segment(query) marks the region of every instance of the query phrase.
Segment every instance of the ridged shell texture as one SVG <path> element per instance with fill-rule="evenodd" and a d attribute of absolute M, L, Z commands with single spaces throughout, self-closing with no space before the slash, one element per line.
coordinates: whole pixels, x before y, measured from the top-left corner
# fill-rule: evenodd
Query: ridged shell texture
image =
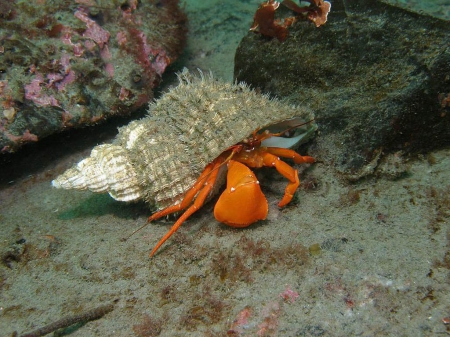
<path fill-rule="evenodd" d="M 210 75 L 194 76 L 185 69 L 179 76 L 179 84 L 150 105 L 148 116 L 119 129 L 119 133 L 113 143 L 96 146 L 89 157 L 83 160 L 53 181 L 53 186 L 65 189 L 89 190 L 100 193 L 107 192 L 115 199 L 121 201 L 146 200 L 154 209 L 160 209 L 180 201 L 182 197 L 193 185 L 206 165 L 219 156 L 222 152 L 246 138 L 256 129 L 262 129 L 288 119 L 299 117 L 307 121 L 312 119 L 313 115 L 308 109 L 285 104 L 275 99 L 259 94 L 243 83 L 233 84 L 216 80 Z"/>

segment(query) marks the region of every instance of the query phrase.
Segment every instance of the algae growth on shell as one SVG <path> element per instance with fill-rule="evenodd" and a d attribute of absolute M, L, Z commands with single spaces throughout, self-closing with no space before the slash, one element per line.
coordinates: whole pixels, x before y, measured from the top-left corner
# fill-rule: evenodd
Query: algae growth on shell
<path fill-rule="evenodd" d="M 186 70 L 179 74 L 179 84 L 150 105 L 148 116 L 122 127 L 112 144 L 105 144 L 94 147 L 90 156 L 68 170 L 52 182 L 54 187 L 66 189 L 89 190 L 99 193 L 107 192 L 115 199 L 121 201 L 131 201 L 144 200 L 156 210 L 181 201 L 181 197 L 191 188 L 205 167 L 209 163 L 230 147 L 240 142 L 257 129 L 262 129 L 295 118 L 295 122 L 313 120 L 313 114 L 309 109 L 299 106 L 289 105 L 256 92 L 243 83 L 232 84 L 215 79 L 211 74 L 196 76 Z M 314 123 L 309 123 L 305 128 L 309 134 L 318 127 Z"/>

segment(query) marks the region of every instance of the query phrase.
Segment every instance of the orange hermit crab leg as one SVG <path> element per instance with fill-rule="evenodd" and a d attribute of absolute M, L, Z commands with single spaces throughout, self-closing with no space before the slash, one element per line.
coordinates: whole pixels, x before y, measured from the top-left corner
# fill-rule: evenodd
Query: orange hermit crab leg
<path fill-rule="evenodd" d="M 212 189 L 216 180 L 219 170 L 217 169 L 222 163 L 219 161 L 215 161 L 207 166 L 191 189 L 185 196 L 181 203 L 177 205 L 169 207 L 158 212 L 149 217 L 148 222 L 162 217 L 163 216 L 173 213 L 186 208 L 192 201 L 195 197 L 194 203 L 181 215 L 172 227 L 160 240 L 151 252 L 149 257 L 152 257 L 164 242 L 173 235 L 187 218 L 201 208 Z M 204 178 L 208 178 L 205 183 Z"/>
<path fill-rule="evenodd" d="M 289 165 L 281 160 L 278 156 L 268 152 L 262 154 L 263 158 L 264 166 L 275 167 L 279 173 L 289 180 L 287 187 L 286 185 L 285 193 L 282 199 L 277 206 L 282 207 L 287 205 L 292 199 L 294 194 L 298 187 L 300 183 L 298 175 L 298 171 L 293 168 Z M 267 149 L 273 149 L 272 147 Z"/>
<path fill-rule="evenodd" d="M 259 220 L 264 220 L 268 213 L 268 204 L 266 199 L 260 188 L 259 183 L 254 173 L 248 167 L 241 163 L 233 160 L 228 161 L 227 185 L 226 188 L 219 198 L 214 208 L 214 215 L 217 220 L 232 227 L 246 227 Z"/>
<path fill-rule="evenodd" d="M 204 180 L 206 179 L 213 169 L 215 163 L 211 163 L 206 166 L 202 173 L 195 183 L 193 187 L 186 193 L 184 197 L 180 203 L 163 209 L 155 213 L 147 219 L 147 222 L 142 226 L 134 231 L 127 237 L 122 240 L 126 240 L 130 237 L 144 228 L 152 221 L 168 215 L 174 213 L 178 212 L 187 208 L 192 201 L 199 190 L 201 190 L 204 184 Z"/>
<path fill-rule="evenodd" d="M 310 163 L 314 163 L 315 161 L 316 160 L 312 157 L 308 156 L 302 156 L 295 151 L 290 149 L 273 147 L 268 147 L 267 146 L 266 151 L 274 155 L 285 158 L 289 158 L 293 160 L 296 164 Z"/>

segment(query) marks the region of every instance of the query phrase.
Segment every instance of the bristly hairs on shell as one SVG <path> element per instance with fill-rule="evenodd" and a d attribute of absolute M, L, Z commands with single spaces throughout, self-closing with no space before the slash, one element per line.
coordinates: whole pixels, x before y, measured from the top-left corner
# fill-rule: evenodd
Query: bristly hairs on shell
<path fill-rule="evenodd" d="M 196 76 L 185 67 L 184 67 L 182 71 L 176 74 L 180 85 L 188 84 L 192 84 L 192 80 L 194 79 L 195 81 L 196 77 Z M 200 68 L 196 68 L 202 82 L 205 81 L 207 75 L 205 76 L 203 72 Z M 209 74 L 209 79 L 214 79 L 214 77 L 212 72 L 210 69 Z"/>
<path fill-rule="evenodd" d="M 192 84 L 198 77 L 194 73 L 189 71 L 185 66 L 181 72 L 176 73 L 177 78 L 178 78 L 180 86 Z M 199 75 L 201 82 L 203 82 L 206 80 L 214 80 L 214 76 L 211 70 L 210 70 L 208 75 L 205 75 L 201 69 L 197 67 L 197 71 Z M 237 82 L 239 81 L 235 80 L 234 84 L 246 90 L 254 90 L 250 85 L 243 81 Z M 278 98 L 269 94 L 271 93 L 261 93 L 261 96 L 271 101 L 278 101 L 283 102 Z M 291 104 L 290 106 L 295 109 L 302 104 Z"/>
<path fill-rule="evenodd" d="M 182 71 L 176 74 L 179 81 L 179 86 L 189 85 L 193 83 L 194 81 L 198 80 L 198 76 L 197 76 L 192 72 L 190 72 L 185 66 Z M 199 75 L 201 83 L 209 80 L 213 84 L 214 76 L 211 70 L 210 70 L 208 75 L 205 75 L 201 69 L 197 67 L 197 71 Z M 239 82 L 237 80 L 233 83 L 245 90 L 255 91 L 250 85 L 243 81 Z M 268 93 L 261 93 L 261 96 L 271 101 L 281 101 L 276 97 L 272 96 Z M 296 108 L 296 105 L 292 105 L 293 108 Z"/>

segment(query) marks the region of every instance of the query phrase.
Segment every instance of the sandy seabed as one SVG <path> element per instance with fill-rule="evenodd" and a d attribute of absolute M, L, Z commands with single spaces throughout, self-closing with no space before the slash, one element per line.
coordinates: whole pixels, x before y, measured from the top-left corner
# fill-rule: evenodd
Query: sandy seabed
<path fill-rule="evenodd" d="M 147 254 L 173 223 L 173 219 L 153 223 L 123 243 L 122 238 L 144 223 L 150 213 L 143 204 L 132 205 L 116 202 L 106 195 L 52 189 L 50 183 L 57 175 L 87 155 L 96 143 L 106 141 L 115 135 L 115 127 L 100 127 L 97 132 L 81 131 L 82 141 L 71 138 L 65 143 L 23 152 L 20 159 L 11 158 L 11 168 L 1 167 L 0 214 L 0 336 L 11 336 L 14 331 L 25 333 L 68 316 L 83 314 L 93 308 L 114 303 L 114 309 L 100 319 L 73 326 L 55 335 L 86 336 L 434 336 L 450 334 L 450 191 L 450 150 L 446 149 L 406 159 L 402 176 L 395 179 L 383 173 L 351 184 L 334 171 L 331 164 L 320 162 L 301 169 L 302 186 L 291 204 L 281 211 L 276 206 L 287 182 L 273 170 L 265 169 L 257 174 L 269 202 L 269 218 L 245 229 L 232 229 L 215 221 L 212 213 L 213 201 L 194 214 L 151 260 Z M 258 2 L 252 1 L 231 5 L 212 1 L 202 5 L 188 4 L 186 8 L 191 22 L 190 37 L 185 55 L 174 67 L 210 69 L 219 77 L 232 80 L 234 50 L 247 30 Z M 165 85 L 173 81 L 168 75 Z"/>

